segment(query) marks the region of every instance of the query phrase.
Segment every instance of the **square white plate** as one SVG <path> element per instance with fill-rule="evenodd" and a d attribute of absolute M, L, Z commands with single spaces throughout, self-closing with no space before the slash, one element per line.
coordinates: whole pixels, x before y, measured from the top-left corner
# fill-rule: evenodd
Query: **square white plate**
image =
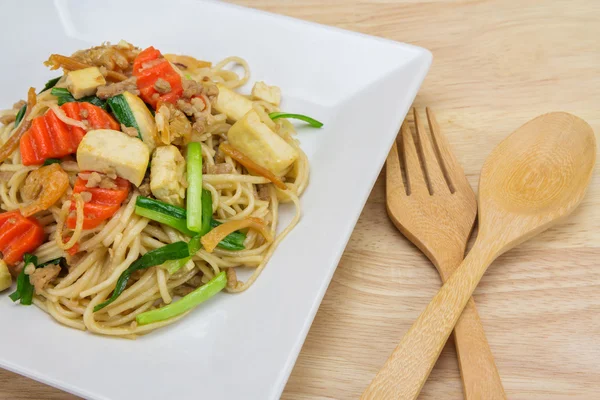
<path fill-rule="evenodd" d="M 0 106 L 6 108 L 25 96 L 30 84 L 39 88 L 57 73 L 48 71 L 42 64 L 51 52 L 66 54 L 106 41 L 116 42 L 122 38 L 142 47 L 153 45 L 164 52 L 183 53 L 214 61 L 233 54 L 246 58 L 252 70 L 251 82 L 262 80 L 282 87 L 284 110 L 312 115 L 326 124 L 319 130 L 299 126 L 299 137 L 311 163 L 311 182 L 302 198 L 303 218 L 294 231 L 285 239 L 254 286 L 240 295 L 219 295 L 176 324 L 134 341 L 102 337 L 62 327 L 36 307 L 15 306 L 4 292 L 0 298 L 0 366 L 79 395 L 96 399 L 272 399 L 279 398 L 349 237 L 401 123 L 431 64 L 431 54 L 425 49 L 226 4 L 200 1 L 121 0 L 87 1 L 56 0 L 32 2 L 1 2 L 0 14 L 6 16 L 0 30 L 2 50 Z"/>

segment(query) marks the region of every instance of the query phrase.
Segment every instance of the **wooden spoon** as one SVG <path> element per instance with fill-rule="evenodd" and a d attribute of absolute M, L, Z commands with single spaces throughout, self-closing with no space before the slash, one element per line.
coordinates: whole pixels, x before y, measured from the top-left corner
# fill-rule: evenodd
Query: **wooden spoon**
<path fill-rule="evenodd" d="M 439 291 L 412 326 L 360 399 L 416 399 L 464 308 L 488 266 L 501 254 L 548 228 L 570 214 L 581 201 L 590 181 L 596 157 L 596 144 L 593 131 L 585 121 L 569 113 L 556 112 L 540 116 L 525 124 L 498 145 L 486 161 L 481 172 L 479 188 L 479 233 L 474 246 L 461 265 Z"/>

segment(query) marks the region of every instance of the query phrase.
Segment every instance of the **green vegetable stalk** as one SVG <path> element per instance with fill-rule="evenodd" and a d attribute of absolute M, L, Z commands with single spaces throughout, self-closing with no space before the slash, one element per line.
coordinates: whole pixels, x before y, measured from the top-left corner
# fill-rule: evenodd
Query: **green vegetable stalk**
<path fill-rule="evenodd" d="M 113 302 L 122 294 L 126 287 L 130 277 L 133 272 L 162 264 L 167 261 L 181 259 L 189 256 L 188 244 L 182 241 L 179 241 L 148 252 L 129 266 L 121 275 L 117 281 L 115 288 L 110 298 L 94 307 L 94 312 L 96 312 L 107 306 Z"/>
<path fill-rule="evenodd" d="M 188 236 L 192 237 L 197 235 L 201 237 L 213 228 L 221 224 L 212 218 L 212 194 L 208 190 L 202 189 L 202 229 L 198 232 L 190 231 L 187 227 L 187 212 L 184 208 L 176 206 L 154 199 L 149 198 L 142 196 L 137 197 L 135 210 L 136 214 L 172 227 L 178 230 Z M 218 244 L 219 247 L 227 250 L 234 251 L 244 250 L 245 248 L 243 244 L 246 238 L 244 233 L 236 231 L 230 234 Z M 194 255 L 197 251 L 191 252 Z"/>
<path fill-rule="evenodd" d="M 187 177 L 188 185 L 186 198 L 187 220 L 187 226 L 190 231 L 200 232 L 202 229 L 202 161 L 201 147 L 200 143 L 193 142 L 188 144 L 187 151 Z"/>
<path fill-rule="evenodd" d="M 69 91 L 65 88 L 58 88 L 54 87 L 51 91 L 52 95 L 57 97 L 58 105 L 60 106 L 66 103 L 73 102 L 87 102 L 99 107 L 107 111 L 107 102 L 95 96 L 89 96 L 83 97 L 79 99 L 75 99 Z"/>
<path fill-rule="evenodd" d="M 145 325 L 170 319 L 182 314 L 196 307 L 216 294 L 225 288 L 227 283 L 227 278 L 224 270 L 215 277 L 204 285 L 201 286 L 178 301 L 160 308 L 142 313 L 136 316 L 136 320 L 139 325 Z"/>
<path fill-rule="evenodd" d="M 280 112 L 273 112 L 268 115 L 273 120 L 280 118 L 288 118 L 301 120 L 316 128 L 321 128 L 323 125 L 323 123 L 306 115 L 290 113 Z"/>

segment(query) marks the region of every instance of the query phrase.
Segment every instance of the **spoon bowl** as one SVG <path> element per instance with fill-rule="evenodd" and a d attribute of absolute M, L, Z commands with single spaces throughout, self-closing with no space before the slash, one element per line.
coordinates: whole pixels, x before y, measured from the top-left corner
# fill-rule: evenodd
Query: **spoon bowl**
<path fill-rule="evenodd" d="M 542 115 L 530 121 L 518 129 L 497 146 L 487 159 L 481 173 L 479 191 L 479 210 L 480 240 L 490 236 L 496 237 L 495 243 L 502 246 L 498 251 L 507 250 L 548 228 L 552 224 L 571 213 L 582 200 L 591 178 L 596 156 L 596 142 L 592 128 L 583 120 L 573 115 L 561 111 Z M 503 241 L 496 240 L 498 235 L 502 235 Z"/>
<path fill-rule="evenodd" d="M 551 226 L 571 213 L 581 201 L 590 182 L 596 156 L 596 143 L 593 131 L 586 122 L 568 113 L 556 112 L 540 116 L 522 126 L 496 147 L 485 163 L 480 177 L 479 194 L 479 233 L 474 246 L 462 263 L 437 293 L 406 334 L 362 396 L 361 400 L 392 399 L 416 399 L 468 301 L 487 268 L 499 255 Z"/>

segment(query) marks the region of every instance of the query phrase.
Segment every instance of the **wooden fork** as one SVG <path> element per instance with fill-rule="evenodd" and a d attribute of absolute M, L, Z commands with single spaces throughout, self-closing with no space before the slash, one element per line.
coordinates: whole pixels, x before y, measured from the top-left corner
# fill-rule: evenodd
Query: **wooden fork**
<path fill-rule="evenodd" d="M 466 245 L 472 230 L 477 211 L 476 197 L 461 167 L 452 153 L 446 140 L 442 134 L 432 111 L 427 108 L 426 112 L 431 136 L 426 132 L 417 112 L 413 109 L 415 132 L 414 136 L 405 120 L 396 144 L 393 145 L 386 162 L 386 186 L 387 208 L 389 216 L 398 229 L 428 257 L 438 270 L 443 282 L 447 280 L 464 258 Z M 454 334 L 465 399 L 506 399 L 505 393 L 474 302 L 471 297 L 455 328 Z M 417 394 L 403 393 L 402 388 L 396 388 L 397 399 L 413 399 Z M 420 384 L 422 389 L 426 379 L 426 375 Z"/>

